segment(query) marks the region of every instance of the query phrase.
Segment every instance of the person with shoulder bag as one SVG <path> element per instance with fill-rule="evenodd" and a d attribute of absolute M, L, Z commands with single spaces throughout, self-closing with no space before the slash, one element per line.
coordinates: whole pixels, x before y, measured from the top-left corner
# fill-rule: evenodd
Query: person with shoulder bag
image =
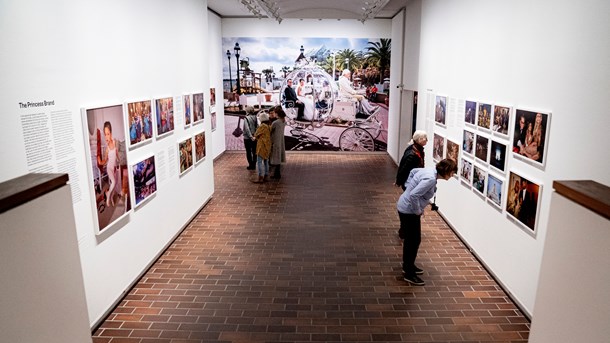
<path fill-rule="evenodd" d="M 247 169 L 250 170 L 255 170 L 257 158 L 256 153 L 256 148 L 257 144 L 253 137 L 258 127 L 257 118 L 254 109 L 251 105 L 246 108 L 246 116 L 244 120 L 243 129 L 244 145 L 246 152 L 246 156 L 248 164 Z"/>

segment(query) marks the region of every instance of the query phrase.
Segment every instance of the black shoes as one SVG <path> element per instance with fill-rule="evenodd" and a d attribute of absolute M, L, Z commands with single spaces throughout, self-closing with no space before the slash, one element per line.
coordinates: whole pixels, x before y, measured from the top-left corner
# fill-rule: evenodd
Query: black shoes
<path fill-rule="evenodd" d="M 413 285 L 417 286 L 421 286 L 425 285 L 425 282 L 416 275 L 412 275 L 414 276 L 404 276 L 404 278 L 403 279 Z"/>
<path fill-rule="evenodd" d="M 425 271 L 416 266 L 414 266 L 415 274 L 418 275 L 422 275 L 424 272 Z"/>
<path fill-rule="evenodd" d="M 249 166 L 245 168 L 248 170 L 254 170 L 257 168 L 254 166 Z"/>

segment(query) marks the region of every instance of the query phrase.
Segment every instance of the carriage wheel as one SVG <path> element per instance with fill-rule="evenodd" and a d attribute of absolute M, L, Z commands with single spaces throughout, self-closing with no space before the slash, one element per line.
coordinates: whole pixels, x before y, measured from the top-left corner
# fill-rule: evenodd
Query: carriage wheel
<path fill-rule="evenodd" d="M 375 147 L 374 140 L 370 133 L 364 129 L 357 127 L 348 128 L 341 133 L 339 140 L 339 145 L 341 150 L 346 151 L 374 151 Z"/>
<path fill-rule="evenodd" d="M 356 126 L 365 129 L 372 135 L 374 139 L 378 139 L 379 135 L 381 134 L 383 130 L 383 125 L 379 122 L 358 122 L 354 125 Z"/>

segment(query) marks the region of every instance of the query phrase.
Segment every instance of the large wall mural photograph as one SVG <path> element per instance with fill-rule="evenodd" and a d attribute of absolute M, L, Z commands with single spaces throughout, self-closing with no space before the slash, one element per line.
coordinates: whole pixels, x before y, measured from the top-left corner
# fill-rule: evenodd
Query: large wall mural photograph
<path fill-rule="evenodd" d="M 290 38 L 224 37 L 223 42 L 224 59 L 223 68 L 223 90 L 225 121 L 225 136 L 227 150 L 244 150 L 243 136 L 235 128 L 243 125 L 246 107 L 251 106 L 257 111 L 266 111 L 275 106 L 282 106 L 287 115 L 286 136 L 286 150 L 362 151 L 385 151 L 387 146 L 388 104 L 389 96 L 391 40 L 383 38 Z"/>

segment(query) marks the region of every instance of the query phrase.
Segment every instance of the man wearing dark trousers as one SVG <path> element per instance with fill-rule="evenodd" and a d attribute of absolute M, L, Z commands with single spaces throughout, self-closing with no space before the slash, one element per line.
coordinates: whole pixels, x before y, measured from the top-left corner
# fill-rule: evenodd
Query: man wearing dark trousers
<path fill-rule="evenodd" d="M 406 189 L 397 202 L 397 206 L 400 222 L 400 230 L 403 234 L 404 239 L 403 246 L 403 268 L 404 280 L 413 285 L 421 286 L 426 283 L 416 275 L 423 274 L 424 271 L 415 265 L 415 262 L 421 240 L 421 217 L 424 213 L 425 208 L 433 197 L 436 191 L 437 179 L 448 180 L 457 172 L 457 165 L 452 159 L 444 159 L 437 163 L 436 168 L 417 168 L 412 170 L 406 182 Z"/>
<path fill-rule="evenodd" d="M 297 109 L 298 109 L 297 114 L 297 120 L 304 120 L 304 112 L 305 104 L 299 100 L 298 101 L 297 95 L 295 91 L 292 87 L 293 82 L 291 78 L 287 80 L 287 85 L 284 91 L 285 98 L 286 102 L 292 102 Z M 287 104 L 286 107 L 288 107 Z"/>

